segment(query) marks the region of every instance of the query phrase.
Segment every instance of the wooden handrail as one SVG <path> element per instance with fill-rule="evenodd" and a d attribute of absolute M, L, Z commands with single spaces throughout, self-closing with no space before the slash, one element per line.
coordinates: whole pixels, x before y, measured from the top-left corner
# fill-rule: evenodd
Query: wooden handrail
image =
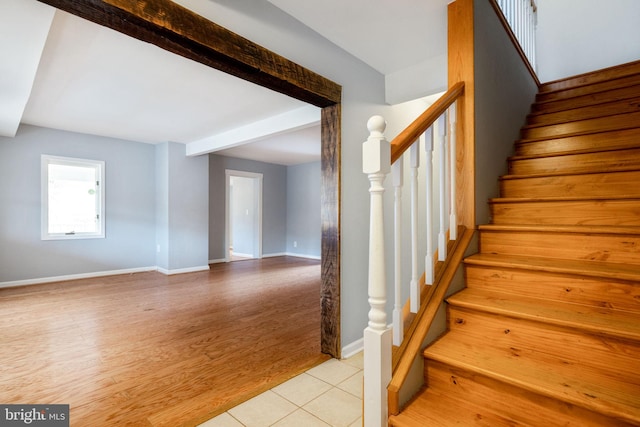
<path fill-rule="evenodd" d="M 391 163 L 393 163 L 402 156 L 402 155 L 419 137 L 423 133 L 446 111 L 446 109 L 462 95 L 464 91 L 464 82 L 458 82 L 449 89 L 433 104 L 428 108 L 406 128 L 397 136 L 391 142 Z"/>

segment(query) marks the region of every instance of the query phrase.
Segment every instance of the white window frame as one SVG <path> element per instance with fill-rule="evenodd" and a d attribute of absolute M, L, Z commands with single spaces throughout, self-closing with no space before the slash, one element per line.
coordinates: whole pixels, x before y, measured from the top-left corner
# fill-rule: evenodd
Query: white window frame
<path fill-rule="evenodd" d="M 82 239 L 105 238 L 105 161 L 82 159 L 48 155 L 41 155 L 41 240 L 65 240 Z M 64 233 L 49 233 L 49 208 L 48 204 L 49 180 L 49 164 L 89 167 L 95 170 L 97 185 L 96 198 L 98 217 L 98 224 L 97 231 L 93 232 L 76 232 L 74 229 Z"/>

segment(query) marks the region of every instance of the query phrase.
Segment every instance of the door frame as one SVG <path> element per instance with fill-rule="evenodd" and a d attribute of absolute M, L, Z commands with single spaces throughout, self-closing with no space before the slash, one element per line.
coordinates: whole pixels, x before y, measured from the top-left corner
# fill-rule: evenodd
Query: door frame
<path fill-rule="evenodd" d="M 342 86 L 267 49 L 169 0 L 126 1 L 116 0 L 37 0 L 44 3 L 192 60 L 321 108 L 322 160 L 321 218 L 322 224 L 321 299 L 321 351 L 337 358 L 341 357 L 341 314 L 340 310 L 341 272 L 341 226 L 340 222 L 341 200 L 341 104 Z"/>
<path fill-rule="evenodd" d="M 262 210 L 263 202 L 263 174 L 236 170 L 226 169 L 225 172 L 225 262 L 231 261 L 230 252 L 230 238 L 232 230 L 231 217 L 231 178 L 234 177 L 248 178 L 252 180 L 254 193 L 253 202 L 254 211 L 253 220 L 253 227 L 254 231 L 253 235 L 254 245 L 253 257 L 259 259 L 263 257 L 262 238 L 262 229 L 263 214 Z"/>

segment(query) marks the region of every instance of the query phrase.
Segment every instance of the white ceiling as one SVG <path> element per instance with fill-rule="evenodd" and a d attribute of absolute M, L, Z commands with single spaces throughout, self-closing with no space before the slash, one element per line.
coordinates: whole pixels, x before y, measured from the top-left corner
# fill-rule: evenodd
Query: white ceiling
<path fill-rule="evenodd" d="M 324 37 L 385 75 L 419 64 L 429 58 L 446 52 L 446 6 L 453 0 L 334 0 L 312 1 L 288 0 L 267 0 Z"/>
<path fill-rule="evenodd" d="M 317 160 L 320 156 L 319 110 L 302 102 L 249 83 L 71 15 L 53 9 L 34 0 L 0 0 L 0 90 L 4 93 L 16 92 L 0 108 L 0 135 L 14 136 L 18 122 L 58 129 L 149 143 L 170 141 L 202 147 L 191 154 L 200 154 L 211 151 L 212 142 L 239 129 L 245 129 L 228 150 L 218 144 L 215 149 L 222 154 L 283 164 L 294 164 Z M 424 21 L 436 7 L 445 7 L 447 0 L 327 0 L 321 2 L 301 2 L 297 0 L 268 0 L 273 4 L 385 75 L 425 60 L 424 40 L 429 40 L 431 28 Z M 264 123 L 276 116 L 280 128 L 265 131 Z M 399 38 L 415 41 L 415 46 L 404 44 L 402 49 L 393 42 Z M 287 133 L 282 127 L 290 116 L 295 130 Z"/>

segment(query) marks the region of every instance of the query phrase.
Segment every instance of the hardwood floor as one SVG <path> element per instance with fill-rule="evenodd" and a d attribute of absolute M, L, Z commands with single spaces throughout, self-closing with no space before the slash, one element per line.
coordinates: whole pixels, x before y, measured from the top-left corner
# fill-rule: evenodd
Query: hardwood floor
<path fill-rule="evenodd" d="M 211 265 L 211 271 L 169 276 L 154 272 L 88 279 L 0 290 L 0 361 L 0 403 L 60 403 L 71 404 L 71 426 L 168 426 L 195 425 L 329 358 L 320 352 L 320 262 L 290 257 L 279 257 Z"/>

